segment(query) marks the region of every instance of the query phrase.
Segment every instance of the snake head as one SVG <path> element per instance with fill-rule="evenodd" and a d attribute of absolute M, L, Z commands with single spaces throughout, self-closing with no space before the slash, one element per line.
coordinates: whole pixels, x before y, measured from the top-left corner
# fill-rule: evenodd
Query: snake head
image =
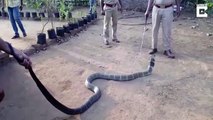
<path fill-rule="evenodd" d="M 148 71 L 150 74 L 153 70 L 155 63 L 155 55 L 151 55 L 150 60 L 150 62 L 148 67 Z"/>
<path fill-rule="evenodd" d="M 155 63 L 155 55 L 151 55 L 150 60 L 150 66 L 153 67 L 154 67 Z"/>

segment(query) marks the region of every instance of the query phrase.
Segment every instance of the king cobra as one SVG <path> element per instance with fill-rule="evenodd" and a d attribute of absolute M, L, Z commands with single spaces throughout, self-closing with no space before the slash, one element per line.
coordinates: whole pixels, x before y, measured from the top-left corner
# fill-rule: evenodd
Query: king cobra
<path fill-rule="evenodd" d="M 30 74 L 33 79 L 42 93 L 49 102 L 55 107 L 62 112 L 66 114 L 71 115 L 81 114 L 85 112 L 87 110 L 96 102 L 100 99 L 101 95 L 101 91 L 98 87 L 91 83 L 96 80 L 104 80 L 123 81 L 130 81 L 138 78 L 147 76 L 151 74 L 155 64 L 154 54 L 152 57 L 151 55 L 150 61 L 148 66 L 148 70 L 144 71 L 145 72 L 140 72 L 127 75 L 113 75 L 101 73 L 95 73 L 91 75 L 87 78 L 85 82 L 85 86 L 95 94 L 89 98 L 83 105 L 77 108 L 69 108 L 58 101 L 51 95 L 45 87 L 40 81 L 37 77 L 32 68 L 33 67 L 28 68 Z M 16 55 L 12 46 L 8 42 L 8 45 L 11 51 L 11 53 L 18 62 L 22 64 L 23 60 L 20 60 L 18 56 Z"/>

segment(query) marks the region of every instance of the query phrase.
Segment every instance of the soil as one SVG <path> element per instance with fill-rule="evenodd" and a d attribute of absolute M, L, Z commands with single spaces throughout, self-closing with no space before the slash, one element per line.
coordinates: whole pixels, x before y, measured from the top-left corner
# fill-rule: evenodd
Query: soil
<path fill-rule="evenodd" d="M 156 65 L 151 76 L 146 77 L 127 82 L 119 82 L 99 80 L 94 82 L 102 90 L 102 98 L 87 111 L 81 115 L 69 116 L 62 113 L 56 109 L 46 100 L 37 87 L 26 70 L 14 62 L 5 65 L 0 68 L 0 86 L 5 90 L 5 98 L 0 105 L 0 119 L 3 120 L 213 120 L 213 37 L 205 34 L 213 32 L 212 19 L 194 19 L 185 15 L 175 22 L 173 28 L 173 47 L 176 55 L 176 59 L 169 59 L 162 54 L 163 52 L 161 31 L 159 35 L 159 52 L 156 56 Z M 103 43 L 102 34 L 103 19 L 101 16 L 95 25 L 89 27 L 86 31 L 82 31 L 79 36 L 71 37 L 69 41 L 60 45 L 50 46 L 47 50 L 31 56 L 33 63 L 33 68 L 37 75 L 50 92 L 62 103 L 72 108 L 82 105 L 92 94 L 84 85 L 85 79 L 91 74 L 97 72 L 101 72 L 123 74 L 132 73 L 146 70 L 149 59 L 149 51 L 151 47 L 151 23 L 147 26 L 149 29 L 143 37 L 143 26 L 144 17 L 131 18 L 119 20 L 118 31 L 118 38 L 122 42 L 118 44 L 110 41 L 110 47 L 106 47 Z M 38 29 L 38 22 L 24 21 L 26 27 L 30 36 L 17 40 L 12 40 L 8 39 L 12 34 L 8 21 L 0 21 L 1 26 L 4 31 L 0 33 L 2 37 L 12 42 L 17 47 L 23 49 L 27 48 L 35 41 L 31 35 L 36 33 Z M 144 44 L 140 52 L 140 44 L 143 38 Z M 199 27 L 193 29 L 190 27 L 198 25 Z"/>

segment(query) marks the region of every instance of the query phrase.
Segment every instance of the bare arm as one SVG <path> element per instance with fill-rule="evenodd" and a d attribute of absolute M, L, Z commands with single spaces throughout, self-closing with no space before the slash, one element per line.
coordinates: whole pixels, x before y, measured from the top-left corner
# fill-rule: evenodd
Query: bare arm
<path fill-rule="evenodd" d="M 3 10 L 5 6 L 5 0 L 2 0 L 2 10 L 5 11 Z"/>
<path fill-rule="evenodd" d="M 100 4 L 102 12 L 104 9 L 104 0 L 100 0 Z"/>
<path fill-rule="evenodd" d="M 149 0 L 148 3 L 146 11 L 146 13 L 150 13 L 149 12 L 152 8 L 154 1 L 155 0 Z"/>
<path fill-rule="evenodd" d="M 19 50 L 13 47 L 12 47 L 14 51 L 14 52 L 20 60 L 23 60 L 22 64 L 21 62 L 20 64 L 26 68 L 29 68 L 31 65 L 32 64 L 30 58 L 22 52 Z M 8 43 L 4 41 L 4 40 L 0 38 L 0 50 L 1 50 L 9 54 L 13 54 L 9 47 Z"/>
<path fill-rule="evenodd" d="M 2 50 L 9 54 L 11 54 L 10 51 L 10 50 L 6 42 L 0 38 L 0 50 Z"/>
<path fill-rule="evenodd" d="M 21 12 L 23 8 L 23 0 L 20 0 L 20 4 L 21 2 L 20 7 Z"/>
<path fill-rule="evenodd" d="M 12 54 L 9 47 L 7 42 L 5 42 L 1 37 L 0 40 L 0 50 L 1 50 L 9 54 Z M 23 53 L 15 48 L 13 48 L 15 53 L 15 54 L 19 55 Z"/>
<path fill-rule="evenodd" d="M 2 0 L 2 5 L 4 8 L 5 4 L 5 0 Z"/>

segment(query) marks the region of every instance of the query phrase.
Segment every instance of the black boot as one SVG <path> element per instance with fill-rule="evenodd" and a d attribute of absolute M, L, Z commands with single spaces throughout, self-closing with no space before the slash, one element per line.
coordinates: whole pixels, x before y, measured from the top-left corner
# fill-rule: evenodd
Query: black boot
<path fill-rule="evenodd" d="M 18 35 L 13 36 L 11 39 L 16 39 L 21 37 Z"/>
<path fill-rule="evenodd" d="M 173 54 L 171 50 L 165 50 L 164 52 L 164 56 L 165 55 L 169 58 L 175 59 L 175 57 L 174 52 Z"/>
<path fill-rule="evenodd" d="M 156 48 L 152 49 L 152 51 L 148 54 L 154 54 L 158 52 L 157 49 L 158 48 Z"/>

